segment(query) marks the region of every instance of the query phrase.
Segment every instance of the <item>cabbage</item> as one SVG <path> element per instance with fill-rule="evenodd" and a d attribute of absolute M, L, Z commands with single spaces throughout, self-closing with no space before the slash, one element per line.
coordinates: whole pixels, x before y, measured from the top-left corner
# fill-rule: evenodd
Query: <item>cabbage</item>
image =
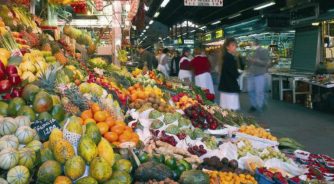
<path fill-rule="evenodd" d="M 166 113 L 164 117 L 164 121 L 166 124 L 170 124 L 176 121 L 177 119 L 178 121 L 178 117 L 176 112 L 175 114 L 170 113 Z"/>
<path fill-rule="evenodd" d="M 191 121 L 189 119 L 182 117 L 178 120 L 178 126 L 181 127 L 189 126 L 191 123 Z"/>
<path fill-rule="evenodd" d="M 151 128 L 156 129 L 162 128 L 161 127 L 165 124 L 161 121 L 156 119 L 157 120 L 153 120 L 151 126 Z"/>
<path fill-rule="evenodd" d="M 162 116 L 162 113 L 156 110 L 154 110 L 150 112 L 149 117 L 151 119 L 156 119 Z"/>
<path fill-rule="evenodd" d="M 177 134 L 180 132 L 179 129 L 179 127 L 175 125 L 171 125 L 167 127 L 165 131 L 167 133 L 176 135 Z"/>

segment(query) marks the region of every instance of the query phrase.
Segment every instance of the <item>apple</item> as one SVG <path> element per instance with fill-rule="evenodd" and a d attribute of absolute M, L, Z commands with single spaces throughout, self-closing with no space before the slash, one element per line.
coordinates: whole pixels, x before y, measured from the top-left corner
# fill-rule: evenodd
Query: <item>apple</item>
<path fill-rule="evenodd" d="M 16 86 L 17 85 L 21 83 L 21 79 L 19 75 L 17 74 L 11 74 L 8 78 L 8 79 L 12 85 Z"/>
<path fill-rule="evenodd" d="M 9 80 L 3 80 L 1 81 L 0 82 L 0 93 L 4 93 L 9 91 L 10 90 L 12 85 L 11 84 Z"/>
<path fill-rule="evenodd" d="M 13 74 L 17 74 L 18 73 L 17 69 L 15 65 L 8 65 L 6 69 L 7 76 L 8 74 L 9 76 Z"/>

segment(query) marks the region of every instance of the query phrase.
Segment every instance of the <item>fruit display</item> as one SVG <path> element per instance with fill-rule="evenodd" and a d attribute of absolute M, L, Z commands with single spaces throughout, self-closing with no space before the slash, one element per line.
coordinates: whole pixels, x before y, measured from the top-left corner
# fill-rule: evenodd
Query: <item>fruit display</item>
<path fill-rule="evenodd" d="M 16 4 L 12 6 L 0 5 L 0 160 L 0 183 L 56 183 L 96 184 L 101 183 L 166 183 L 197 184 L 221 183 L 236 184 L 260 183 L 265 176 L 271 181 L 279 183 L 293 182 L 297 183 L 318 181 L 324 183 L 333 180 L 334 160 L 328 156 L 311 154 L 300 150 L 303 146 L 291 138 L 277 138 L 258 124 L 255 118 L 247 117 L 240 113 L 222 109 L 214 102 L 215 96 L 206 89 L 202 89 L 192 84 L 186 84 L 172 77 L 167 79 L 158 71 L 136 68 L 131 72 L 123 65 L 118 66 L 94 55 L 101 40 L 92 34 L 95 30 L 66 25 L 62 28 L 55 26 L 42 26 L 46 21 L 35 15 L 31 15 L 26 7 Z M 86 14 L 91 2 L 81 1 L 49 0 L 50 6 L 56 6 L 60 12 L 64 5 L 70 5 L 76 13 Z M 127 61 L 127 53 L 120 51 L 117 56 L 120 61 Z"/>
<path fill-rule="evenodd" d="M 240 127 L 239 132 L 254 136 L 261 138 L 270 140 L 275 141 L 277 141 L 277 138 L 274 136 L 269 133 L 271 132 L 269 132 L 264 129 L 260 127 L 256 127 L 253 125 L 244 125 Z"/>

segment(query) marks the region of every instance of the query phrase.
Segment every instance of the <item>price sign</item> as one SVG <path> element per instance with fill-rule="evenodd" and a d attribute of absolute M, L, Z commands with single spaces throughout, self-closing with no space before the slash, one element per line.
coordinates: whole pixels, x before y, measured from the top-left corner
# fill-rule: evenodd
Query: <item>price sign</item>
<path fill-rule="evenodd" d="M 60 125 L 58 124 L 57 120 L 53 119 L 49 120 L 38 120 L 34 121 L 31 125 L 32 128 L 36 130 L 41 140 L 42 141 L 46 141 L 48 140 L 51 133 L 53 129 L 58 128 L 60 129 Z"/>
<path fill-rule="evenodd" d="M 223 0 L 184 0 L 184 5 L 187 6 L 207 6 L 222 7 L 223 5 Z"/>

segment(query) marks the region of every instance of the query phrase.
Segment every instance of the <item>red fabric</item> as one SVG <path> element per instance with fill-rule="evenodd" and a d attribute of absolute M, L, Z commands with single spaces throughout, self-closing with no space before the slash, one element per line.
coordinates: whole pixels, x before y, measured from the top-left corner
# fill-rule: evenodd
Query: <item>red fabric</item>
<path fill-rule="evenodd" d="M 208 72 L 210 72 L 211 68 L 208 58 L 204 56 L 196 56 L 191 62 L 191 66 L 194 72 L 195 76 Z"/>
<path fill-rule="evenodd" d="M 191 70 L 191 62 L 187 59 L 183 57 L 182 57 L 180 61 L 180 70 Z"/>

